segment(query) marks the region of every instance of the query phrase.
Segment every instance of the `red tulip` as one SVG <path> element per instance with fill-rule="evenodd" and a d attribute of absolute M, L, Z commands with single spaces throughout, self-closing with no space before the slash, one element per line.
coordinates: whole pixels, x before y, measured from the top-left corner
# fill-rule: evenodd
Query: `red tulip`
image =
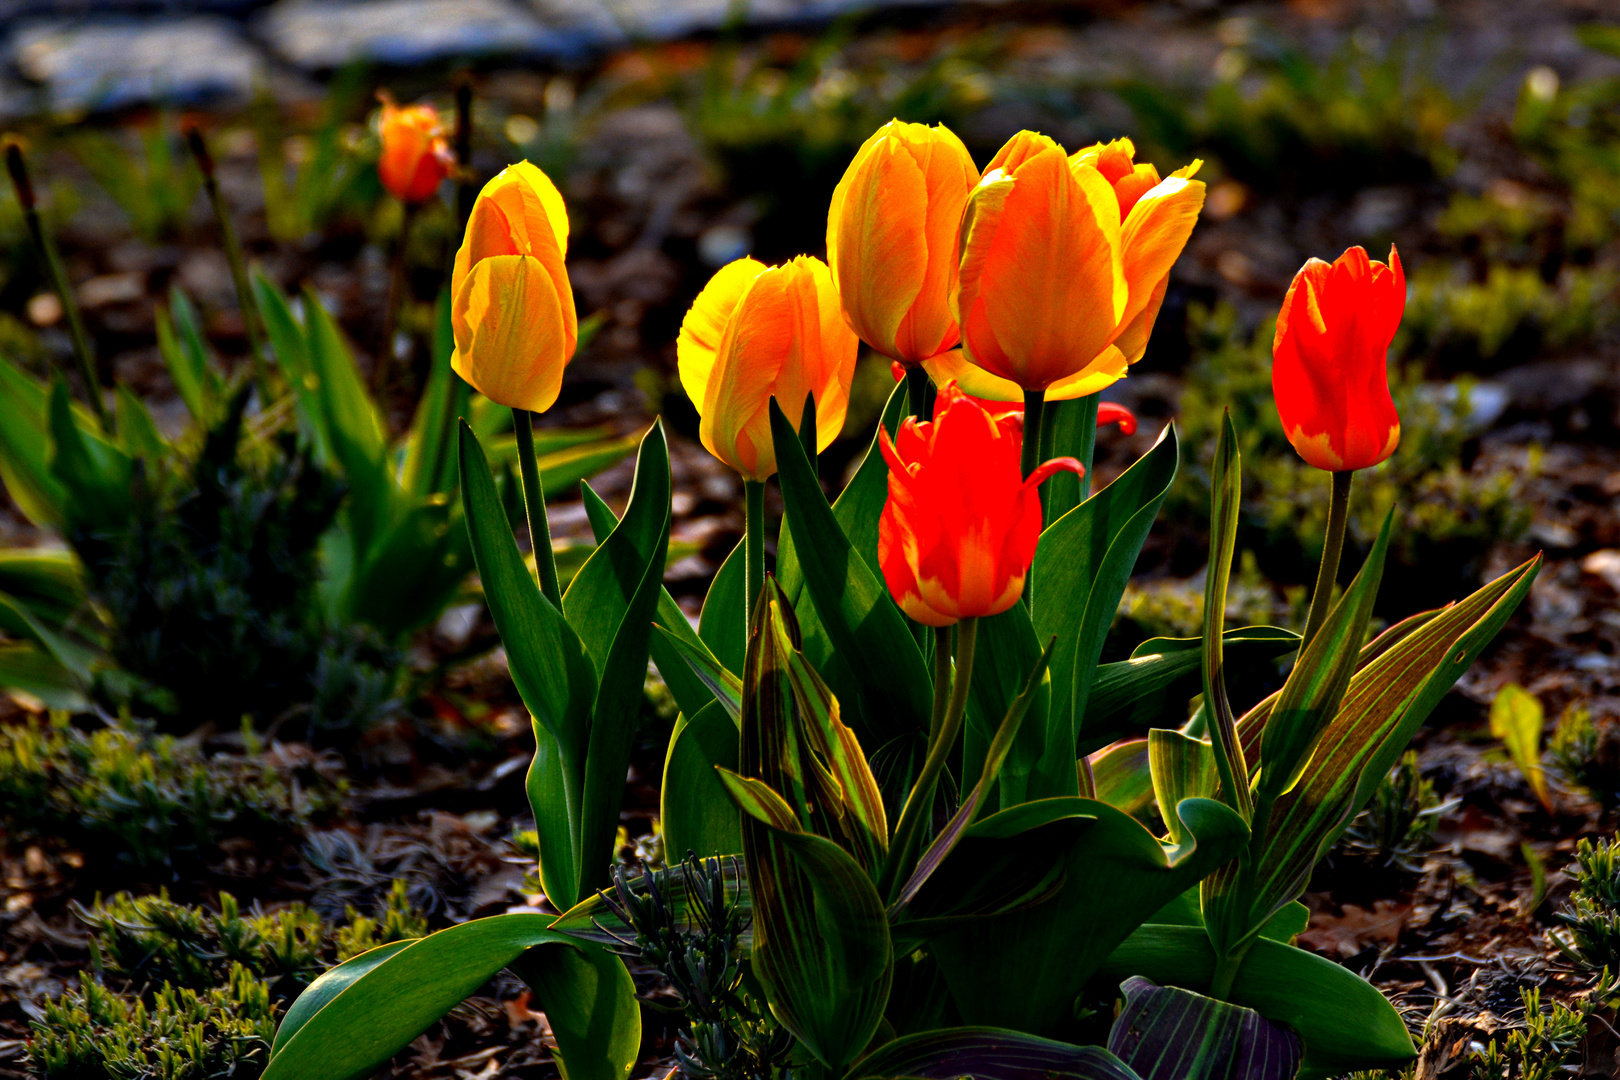
<path fill-rule="evenodd" d="M 1360 246 L 1349 248 L 1333 265 L 1311 258 L 1293 279 L 1278 317 L 1274 340 L 1273 390 L 1285 434 L 1301 457 L 1312 466 L 1332 472 L 1364 469 L 1388 459 L 1399 443 L 1400 426 L 1387 383 L 1387 351 L 1404 312 L 1405 278 L 1393 245 L 1387 264 L 1372 261 Z"/>
<path fill-rule="evenodd" d="M 1011 412 L 996 416 L 952 385 L 940 391 L 933 422 L 903 421 L 896 442 L 880 430 L 880 447 L 890 468 L 888 498 L 879 523 L 879 561 L 890 592 L 907 616 L 928 626 L 948 626 L 960 620 L 1004 612 L 1019 599 L 1043 524 L 1037 485 L 1057 471 L 1083 472 L 1080 462 L 1066 456 L 1044 463 L 1025 479 L 1020 472 L 1023 414 Z"/>

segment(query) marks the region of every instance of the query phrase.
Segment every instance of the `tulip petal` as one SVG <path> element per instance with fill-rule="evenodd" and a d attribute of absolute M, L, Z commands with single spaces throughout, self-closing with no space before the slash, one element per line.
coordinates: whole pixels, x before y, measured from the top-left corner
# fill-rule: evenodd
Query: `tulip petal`
<path fill-rule="evenodd" d="M 916 226 L 916 218 L 927 205 L 928 190 L 924 171 L 899 139 L 881 129 L 862 149 L 836 188 L 829 212 L 828 241 L 829 260 L 852 330 L 884 355 L 896 355 L 895 337 L 899 327 L 922 288 L 929 258 L 925 237 Z"/>
<path fill-rule="evenodd" d="M 1189 238 L 1205 199 L 1205 185 L 1200 181 L 1171 176 L 1145 193 L 1136 201 L 1121 228 L 1124 273 L 1129 283 L 1130 302 L 1120 321 L 1127 328 L 1152 302 L 1154 292 L 1168 275 Z M 1145 349 L 1147 331 L 1153 325 L 1150 317 L 1139 344 Z M 1128 357 L 1133 349 L 1121 347 Z"/>
<path fill-rule="evenodd" d="M 1018 384 L 993 374 L 966 359 L 961 349 L 944 353 L 925 361 L 923 366 L 937 384 L 943 386 L 954 382 L 967 394 L 987 401 L 1023 403 L 1023 392 Z M 1127 359 L 1116 346 L 1111 345 L 1081 371 L 1048 387 L 1045 393 L 1046 401 L 1069 400 L 1097 393 L 1126 375 Z"/>
<path fill-rule="evenodd" d="M 708 383 L 726 327 L 739 301 L 758 275 L 766 269 L 765 264 L 746 257 L 727 264 L 714 274 L 695 300 L 684 318 L 677 340 L 678 373 L 683 388 L 692 402 L 700 409 L 704 406 Z"/>
<path fill-rule="evenodd" d="M 537 258 L 520 255 L 500 255 L 478 261 L 461 283 L 453 303 L 455 344 L 451 367 L 465 380 L 488 398 L 513 408 L 542 413 L 555 402 L 574 343 L 567 316 L 573 316 L 571 294 L 564 300 L 549 269 Z"/>

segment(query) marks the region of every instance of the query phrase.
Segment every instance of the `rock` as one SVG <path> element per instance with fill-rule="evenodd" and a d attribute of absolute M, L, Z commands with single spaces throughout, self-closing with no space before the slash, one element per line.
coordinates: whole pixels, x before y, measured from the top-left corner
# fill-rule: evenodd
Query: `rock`
<path fill-rule="evenodd" d="M 92 22 L 53 21 L 24 24 L 13 33 L 8 52 L 19 73 L 43 87 L 46 106 L 59 111 L 108 110 L 155 101 L 191 104 L 246 100 L 264 69 L 263 60 L 229 20 L 211 15 L 186 18 Z"/>
<path fill-rule="evenodd" d="M 281 0 L 262 14 L 257 27 L 270 47 L 281 57 L 302 68 L 325 71 L 356 60 L 402 67 L 442 60 L 476 56 L 555 57 L 579 53 L 584 40 L 579 34 L 545 27 L 527 8 L 506 0 Z"/>

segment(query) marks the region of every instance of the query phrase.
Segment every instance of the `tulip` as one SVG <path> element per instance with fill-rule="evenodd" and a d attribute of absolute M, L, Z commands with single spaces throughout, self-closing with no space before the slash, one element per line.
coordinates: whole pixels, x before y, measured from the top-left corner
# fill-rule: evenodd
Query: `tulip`
<path fill-rule="evenodd" d="M 933 422 L 905 419 L 895 441 L 880 430 L 880 448 L 889 466 L 889 495 L 879 523 L 878 559 L 891 595 L 906 614 L 919 623 L 936 627 L 1003 612 L 1019 600 L 1041 531 L 1042 511 L 1037 489 L 1041 482 L 1058 471 L 1082 472 L 1079 461 L 1065 457 L 1043 463 L 1026 478 L 1020 468 L 1023 416 L 1015 411 L 996 416 L 955 387 L 948 386 L 940 393 Z"/>
<path fill-rule="evenodd" d="M 956 345 L 960 333 L 948 299 L 962 209 L 980 175 L 961 140 L 942 125 L 933 127 L 894 120 L 882 126 L 861 146 L 833 194 L 828 217 L 827 240 L 828 260 L 847 322 L 858 336 L 883 355 L 912 368 Z"/>
<path fill-rule="evenodd" d="M 452 368 L 474 388 L 496 402 L 521 410 L 543 412 L 556 402 L 564 369 L 572 357 L 577 341 L 577 320 L 573 297 L 564 265 L 568 235 L 568 218 L 561 194 L 542 171 L 526 161 L 507 168 L 486 185 L 475 202 L 453 269 L 451 317 L 455 343 Z"/>
<path fill-rule="evenodd" d="M 1273 390 L 1286 436 L 1303 459 L 1316 468 L 1333 472 L 1363 469 L 1387 460 L 1397 447 L 1401 430 L 1387 382 L 1387 351 L 1404 312 L 1406 279 L 1393 245 L 1387 264 L 1372 261 L 1360 246 L 1349 248 L 1332 264 L 1311 258 L 1293 279 L 1278 316 L 1273 345 Z"/>
<path fill-rule="evenodd" d="M 379 177 L 387 190 L 408 205 L 420 204 L 432 197 L 442 180 L 449 174 L 453 159 L 437 113 L 432 107 L 424 105 L 400 107 L 384 96 L 379 128 L 382 149 L 378 164 Z"/>
<path fill-rule="evenodd" d="M 1165 294 L 1169 272 L 1185 245 L 1204 200 L 1204 183 L 1191 179 L 1201 163 L 1196 161 L 1162 181 L 1152 164 L 1134 164 L 1134 146 L 1126 139 L 1091 147 L 1069 156 L 1050 138 L 1026 131 L 1015 136 L 998 152 L 968 200 L 961 231 L 955 309 L 962 328 L 963 352 L 942 354 L 926 366 L 936 382 L 955 381 L 976 397 L 1017 401 L 1024 393 L 1044 391 L 1046 401 L 1089 396 L 1117 380 L 1142 356 Z"/>
<path fill-rule="evenodd" d="M 801 255 L 780 267 L 769 267 L 748 257 L 722 267 L 699 294 L 684 319 L 677 342 L 679 374 L 683 387 L 700 412 L 700 438 L 706 448 L 749 481 L 762 482 L 776 472 L 768 405 L 773 396 L 796 428 L 808 395 L 816 399 L 816 448 L 825 449 L 841 431 L 845 419 L 858 342 L 841 314 L 831 272 L 821 260 Z"/>

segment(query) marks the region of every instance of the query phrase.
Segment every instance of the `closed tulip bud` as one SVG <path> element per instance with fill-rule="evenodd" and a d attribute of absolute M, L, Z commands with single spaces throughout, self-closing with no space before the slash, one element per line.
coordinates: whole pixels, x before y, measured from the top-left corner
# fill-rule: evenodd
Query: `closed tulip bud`
<path fill-rule="evenodd" d="M 1349 248 L 1332 264 L 1311 258 L 1295 277 L 1283 301 L 1274 336 L 1273 390 L 1285 434 L 1304 461 L 1317 468 L 1337 472 L 1366 468 L 1386 460 L 1399 445 L 1400 427 L 1387 382 L 1387 351 L 1404 312 L 1406 285 L 1398 255 L 1392 245 L 1388 264 L 1372 261 L 1360 246 Z"/>
<path fill-rule="evenodd" d="M 965 146 L 949 129 L 895 121 L 883 125 L 859 149 L 831 198 L 827 235 L 828 261 L 849 326 L 877 352 L 912 367 L 956 345 L 960 334 L 948 297 L 963 206 L 979 175 Z"/>
<path fill-rule="evenodd" d="M 813 395 L 816 403 L 816 446 L 823 450 L 842 431 L 859 342 L 842 317 L 830 270 L 818 259 L 802 255 L 776 268 L 745 257 L 722 267 L 699 294 L 683 321 L 677 346 L 681 384 L 700 412 L 700 437 L 705 447 L 747 479 L 763 481 L 777 471 L 768 410 L 773 396 L 796 428 L 800 423 L 806 398 Z"/>
<path fill-rule="evenodd" d="M 569 227 L 563 198 L 544 172 L 526 161 L 506 168 L 486 185 L 475 201 L 453 269 L 451 317 L 455 343 L 452 368 L 474 388 L 499 404 L 535 412 L 545 412 L 557 399 L 564 369 L 572 357 L 577 343 L 577 318 L 571 288 L 564 265 Z"/>
<path fill-rule="evenodd" d="M 1045 136 L 1023 131 L 1002 148 L 969 198 L 962 224 L 955 309 L 962 324 L 963 353 L 945 355 L 927 366 L 937 382 L 956 381 L 975 396 L 1008 400 L 1042 389 L 1050 401 L 1094 394 L 1124 375 L 1143 354 L 1167 288 L 1169 272 L 1184 247 L 1204 202 L 1204 184 L 1191 178 L 1202 163 L 1195 162 L 1162 181 L 1153 165 L 1134 163 L 1134 147 L 1127 138 L 1091 147 L 1070 156 Z"/>
<path fill-rule="evenodd" d="M 379 127 L 381 150 L 378 166 L 380 180 L 389 192 L 407 204 L 419 204 L 431 198 L 450 171 L 453 159 L 437 113 L 432 107 L 424 105 L 400 107 L 384 95 Z"/>
<path fill-rule="evenodd" d="M 881 568 L 892 596 L 906 614 L 919 623 L 936 627 L 1005 611 L 1019 600 L 1043 524 L 1038 485 L 1057 471 L 1083 472 L 1075 458 L 1060 458 L 1044 463 L 1025 479 L 1020 468 L 1023 417 L 1021 412 L 992 413 L 951 385 L 940 392 L 933 422 L 905 419 L 894 441 L 880 428 L 880 448 L 889 466 L 888 498 L 879 521 L 878 553 Z"/>

